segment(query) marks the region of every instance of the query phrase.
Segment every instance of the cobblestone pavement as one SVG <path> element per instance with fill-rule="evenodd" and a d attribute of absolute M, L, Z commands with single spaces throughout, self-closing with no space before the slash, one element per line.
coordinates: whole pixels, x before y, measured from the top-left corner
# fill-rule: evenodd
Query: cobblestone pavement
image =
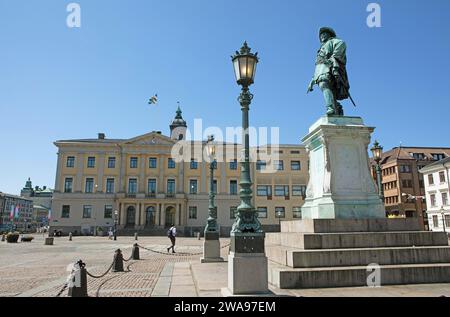
<path fill-rule="evenodd" d="M 132 245 L 136 242 L 133 237 L 118 237 L 117 241 L 110 240 L 106 237 L 73 237 L 73 241 L 68 241 L 68 237 L 55 238 L 54 246 L 44 246 L 44 236 L 34 235 L 35 239 L 30 243 L 9 244 L 5 242 L 0 243 L 0 254 L 2 260 L 0 264 L 0 296 L 54 297 L 62 288 L 69 273 L 67 269 L 68 265 L 81 259 L 86 265 L 87 271 L 94 275 L 101 275 L 109 268 L 112 262 L 115 250 L 121 248 L 125 260 L 131 256 Z M 204 241 L 193 238 L 177 238 L 176 254 L 167 253 L 166 249 L 170 243 L 166 237 L 140 237 L 137 243 L 151 251 L 140 248 L 140 261 L 134 261 L 124 262 L 125 272 L 114 273 L 110 272 L 104 277 L 96 279 L 88 277 L 88 295 L 94 297 L 146 297 L 151 295 L 163 270 L 167 263 L 188 262 L 198 262 L 201 256 Z M 221 251 L 227 255 L 229 239 L 223 239 L 220 245 L 225 246 Z M 68 296 L 66 291 L 60 296 Z"/>

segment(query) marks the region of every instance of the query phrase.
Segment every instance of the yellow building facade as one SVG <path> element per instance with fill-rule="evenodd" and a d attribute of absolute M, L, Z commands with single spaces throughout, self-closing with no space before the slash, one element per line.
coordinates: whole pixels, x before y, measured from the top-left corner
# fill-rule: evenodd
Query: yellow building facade
<path fill-rule="evenodd" d="M 191 236 L 198 231 L 202 232 L 208 217 L 208 208 L 210 176 L 210 163 L 204 157 L 206 142 L 184 140 L 187 127 L 179 109 L 170 127 L 170 137 L 155 131 L 129 139 L 107 139 L 102 133 L 95 139 L 61 140 L 54 143 L 58 148 L 57 169 L 52 207 L 51 230 L 61 230 L 65 233 L 88 234 L 104 233 L 114 226 L 115 210 L 118 214 L 117 221 L 119 233 L 164 234 L 166 227 L 175 224 L 182 235 Z M 302 217 L 300 211 L 308 180 L 307 153 L 302 145 L 280 145 L 275 147 L 252 148 L 252 161 L 253 201 L 264 229 L 268 231 L 278 230 L 279 221 Z M 221 143 L 217 147 L 217 165 L 214 171 L 214 185 L 218 222 L 223 236 L 229 235 L 234 219 L 234 212 L 240 202 L 239 193 L 240 165 L 238 161 L 241 149 L 239 144 Z M 174 147 L 184 143 L 183 157 L 174 154 Z M 269 154 L 277 158 L 271 162 L 264 160 Z M 276 166 L 275 171 L 269 171 L 270 166 Z"/>

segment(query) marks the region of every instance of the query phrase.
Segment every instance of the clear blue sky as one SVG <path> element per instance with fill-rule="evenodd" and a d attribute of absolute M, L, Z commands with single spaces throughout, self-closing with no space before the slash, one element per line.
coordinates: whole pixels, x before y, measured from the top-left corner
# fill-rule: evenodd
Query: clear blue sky
<path fill-rule="evenodd" d="M 252 48 L 258 51 L 261 59 L 253 91 L 255 95 L 250 118 L 252 126 L 279 126 L 281 130 L 281 143 L 297 144 L 308 128 L 324 111 L 322 96 L 318 90 L 307 96 L 305 91 L 313 72 L 315 54 L 319 46 L 317 32 L 320 26 L 332 26 L 348 46 L 348 69 L 352 92 L 358 108 L 345 101 L 346 114 L 362 116 L 367 124 L 377 127 L 374 137 L 387 149 L 399 144 L 421 146 L 449 146 L 450 53 L 450 30 L 448 23 L 450 4 L 448 0 L 414 1 L 408 0 L 378 1 L 382 8 L 382 28 L 368 28 L 366 24 L 368 1 L 358 0 L 331 1 L 267 0 L 137 0 L 131 1 L 107 0 L 80 0 L 82 24 L 81 29 L 69 29 L 66 25 L 66 6 L 72 1 L 56 0 L 0 0 L 0 36 L 2 44 L 0 51 L 0 191 L 17 194 L 30 176 L 34 185 L 54 186 L 57 148 L 52 143 L 59 139 L 92 138 L 102 131 L 110 138 L 129 138 L 157 129 L 168 135 L 168 124 L 174 115 L 177 100 L 181 102 L 184 117 L 192 127 L 194 118 L 203 118 L 203 126 L 239 126 L 241 118 L 237 98 L 239 89 L 234 80 L 230 56 L 246 39 Z M 156 92 L 160 100 L 158 107 L 147 106 L 147 99 Z"/>

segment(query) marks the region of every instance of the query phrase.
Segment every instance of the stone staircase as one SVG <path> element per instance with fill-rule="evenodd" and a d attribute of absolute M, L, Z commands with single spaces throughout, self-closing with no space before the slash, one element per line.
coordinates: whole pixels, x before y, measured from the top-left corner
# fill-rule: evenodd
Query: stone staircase
<path fill-rule="evenodd" d="M 450 249 L 446 233 L 420 231 L 418 221 L 414 219 L 390 219 L 344 220 L 318 219 L 316 220 L 306 220 L 286 221 L 281 223 L 281 233 L 266 233 L 266 252 L 269 262 L 269 283 L 279 288 L 286 289 L 342 287 L 367 286 L 367 279 L 372 270 L 368 270 L 368 265 L 373 264 L 379 265 L 381 269 L 381 285 L 433 283 L 450 283 Z"/>

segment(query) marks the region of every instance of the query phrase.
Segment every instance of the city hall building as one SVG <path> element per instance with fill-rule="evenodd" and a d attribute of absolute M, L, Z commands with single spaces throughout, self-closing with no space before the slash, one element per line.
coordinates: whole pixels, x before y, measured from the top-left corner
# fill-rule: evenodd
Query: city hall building
<path fill-rule="evenodd" d="M 61 140 L 54 143 L 58 148 L 57 170 L 52 205 L 51 230 L 61 230 L 65 233 L 84 234 L 104 233 L 116 224 L 120 234 L 138 233 L 144 235 L 163 234 L 168 226 L 175 224 L 182 235 L 190 236 L 204 229 L 208 215 L 210 172 L 210 163 L 201 156 L 205 153 L 206 141 L 185 141 L 187 127 L 179 108 L 170 127 L 170 137 L 156 131 L 129 139 L 108 139 L 101 133 L 94 139 Z M 253 202 L 264 229 L 269 231 L 277 229 L 280 221 L 301 218 L 300 208 L 303 204 L 308 178 L 308 160 L 305 148 L 299 145 L 277 145 L 276 147 L 252 148 L 253 159 L 251 165 L 253 188 Z M 218 143 L 213 186 L 216 196 L 217 216 L 222 235 L 228 235 L 234 222 L 236 209 L 240 202 L 239 187 L 241 145 L 232 143 Z M 184 143 L 182 161 L 173 156 L 173 147 Z M 275 170 L 269 171 L 269 162 L 265 158 L 275 154 L 277 159 L 271 160 L 270 164 Z"/>

